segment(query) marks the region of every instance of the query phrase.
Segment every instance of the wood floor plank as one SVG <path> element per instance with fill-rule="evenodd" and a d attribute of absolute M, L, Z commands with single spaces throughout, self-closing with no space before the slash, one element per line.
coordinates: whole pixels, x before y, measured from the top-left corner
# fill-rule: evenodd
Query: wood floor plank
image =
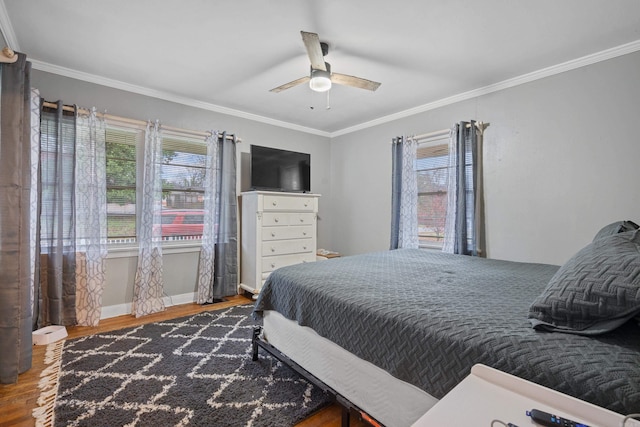
<path fill-rule="evenodd" d="M 0 385 L 0 427 L 35 427 L 35 420 L 32 416 L 32 411 L 36 406 L 39 394 L 38 385 L 41 373 L 46 367 L 44 360 L 46 346 L 33 346 L 32 368 L 19 376 L 18 383 L 11 385 Z M 192 315 L 200 312 L 218 310 L 241 304 L 254 304 L 250 298 L 239 295 L 230 297 L 227 301 L 209 305 L 185 304 L 168 307 L 165 311 L 140 318 L 136 318 L 128 315 L 101 320 L 97 327 L 84 327 L 76 326 L 67 328 L 68 340 L 93 334 L 106 332 L 129 327 Z M 341 425 L 341 413 L 339 405 L 332 405 L 310 416 L 296 427 L 337 427 Z M 357 423 L 351 423 L 356 427 L 363 424 Z"/>

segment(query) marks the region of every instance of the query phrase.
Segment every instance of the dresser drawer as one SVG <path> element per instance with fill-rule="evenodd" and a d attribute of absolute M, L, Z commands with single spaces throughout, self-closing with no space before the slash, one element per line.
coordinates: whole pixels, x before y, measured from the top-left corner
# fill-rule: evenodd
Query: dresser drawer
<path fill-rule="evenodd" d="M 254 191 L 241 193 L 241 212 L 242 216 L 241 229 L 240 288 L 254 294 L 259 293 L 264 282 L 273 270 L 278 268 L 306 262 L 316 262 L 319 194 Z"/>
<path fill-rule="evenodd" d="M 265 195 L 263 201 L 263 207 L 264 211 L 301 211 L 316 212 L 316 199 L 311 197 L 292 197 L 273 195 Z"/>
<path fill-rule="evenodd" d="M 292 240 L 272 241 L 262 242 L 262 255 L 266 256 L 302 253 L 315 251 L 312 239 L 296 239 Z"/>
<path fill-rule="evenodd" d="M 263 280 L 267 278 L 270 272 L 278 268 L 296 264 L 310 262 L 314 262 L 316 258 L 314 253 L 303 253 L 305 254 L 283 255 L 281 256 L 265 257 L 262 260 L 262 278 Z"/>
<path fill-rule="evenodd" d="M 314 236 L 314 227 L 311 225 L 302 225 L 304 226 L 270 227 L 262 227 L 262 240 L 265 241 L 309 238 Z"/>
<path fill-rule="evenodd" d="M 298 225 L 311 225 L 315 223 L 315 213 L 295 213 L 273 212 L 265 212 L 263 215 L 262 226 L 275 226 Z"/>

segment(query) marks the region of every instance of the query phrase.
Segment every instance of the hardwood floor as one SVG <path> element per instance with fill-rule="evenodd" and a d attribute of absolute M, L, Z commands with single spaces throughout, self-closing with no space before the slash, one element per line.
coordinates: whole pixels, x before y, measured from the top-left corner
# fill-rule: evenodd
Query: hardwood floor
<path fill-rule="evenodd" d="M 0 427 L 16 426 L 21 427 L 31 427 L 35 425 L 35 420 L 32 416 L 32 410 L 36 407 L 36 403 L 39 393 L 37 386 L 40 379 L 40 374 L 46 366 L 44 362 L 45 346 L 33 346 L 32 368 L 19 376 L 18 383 L 13 385 L 0 385 Z M 251 299 L 239 295 L 231 298 L 224 302 L 203 306 L 196 304 L 187 304 L 168 307 L 165 311 L 137 319 L 129 315 L 121 316 L 102 320 L 98 327 L 67 327 L 68 339 L 80 337 L 168 319 L 192 315 L 201 312 L 222 309 L 241 304 L 254 303 Z M 341 413 L 339 405 L 331 405 L 300 423 L 297 427 L 337 427 L 341 425 Z M 352 422 L 352 426 L 356 427 L 364 425 L 359 422 Z"/>

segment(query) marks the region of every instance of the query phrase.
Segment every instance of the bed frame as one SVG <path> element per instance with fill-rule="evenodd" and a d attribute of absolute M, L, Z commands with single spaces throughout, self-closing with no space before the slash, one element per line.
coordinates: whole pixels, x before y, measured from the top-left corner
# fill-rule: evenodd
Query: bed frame
<path fill-rule="evenodd" d="M 375 427 L 383 427 L 383 425 L 365 412 L 331 387 L 326 384 L 280 351 L 262 338 L 262 326 L 255 326 L 252 335 L 252 360 L 257 362 L 259 355 L 259 348 L 261 348 L 303 377 L 304 379 L 318 387 L 335 403 L 339 404 L 342 408 L 341 427 L 349 427 L 352 415 L 358 418 L 357 419 Z"/>

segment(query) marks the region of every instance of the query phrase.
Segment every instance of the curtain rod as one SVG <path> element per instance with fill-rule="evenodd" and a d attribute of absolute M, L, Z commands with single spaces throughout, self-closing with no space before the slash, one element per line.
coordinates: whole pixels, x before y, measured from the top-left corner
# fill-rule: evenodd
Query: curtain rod
<path fill-rule="evenodd" d="M 443 129 L 433 132 L 412 136 L 409 137 L 416 140 L 428 139 L 448 135 L 451 129 Z M 482 133 L 490 124 L 490 123 L 476 122 L 476 126 Z M 469 123 L 465 126 L 468 128 L 472 125 Z"/>
<path fill-rule="evenodd" d="M 102 116 L 105 120 L 109 120 L 114 122 L 130 124 L 138 126 L 146 126 L 147 122 L 145 121 L 117 116 L 104 113 L 96 113 Z M 162 129 L 170 132 L 184 134 L 188 134 L 205 138 L 211 135 L 210 131 L 204 132 L 200 131 L 183 129 L 164 125 L 160 125 Z M 43 100 L 43 106 L 54 109 L 57 109 L 57 104 Z M 75 111 L 74 107 L 65 105 L 63 105 L 63 110 L 73 112 Z M 77 110 L 87 114 L 91 111 L 83 108 L 79 108 Z M 242 142 L 241 138 L 236 138 L 236 142 L 238 143 Z M 227 139 L 233 139 L 233 136 L 227 135 Z"/>
<path fill-rule="evenodd" d="M 0 57 L 0 63 L 14 63 L 18 60 L 18 55 L 16 55 L 14 51 L 7 46 L 5 46 L 2 50 Z"/>

